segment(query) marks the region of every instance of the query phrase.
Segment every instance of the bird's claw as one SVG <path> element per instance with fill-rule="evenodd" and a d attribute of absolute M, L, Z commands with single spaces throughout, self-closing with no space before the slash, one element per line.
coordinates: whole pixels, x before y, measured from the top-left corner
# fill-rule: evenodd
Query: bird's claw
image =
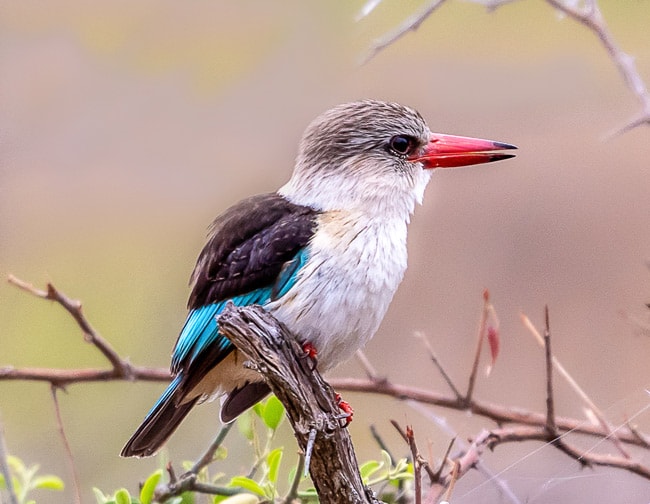
<path fill-rule="evenodd" d="M 317 355 L 318 353 L 315 347 L 309 342 L 305 342 L 302 346 L 306 358 L 310 359 L 313 365 L 311 369 L 315 369 L 317 365 Z"/>
<path fill-rule="evenodd" d="M 344 423 L 342 423 L 342 427 L 346 427 L 352 422 L 353 418 L 354 411 L 351 405 L 347 402 L 343 400 L 340 394 L 336 393 L 335 398 L 337 402 L 339 408 L 343 413 L 336 416 L 336 420 L 344 420 Z"/>

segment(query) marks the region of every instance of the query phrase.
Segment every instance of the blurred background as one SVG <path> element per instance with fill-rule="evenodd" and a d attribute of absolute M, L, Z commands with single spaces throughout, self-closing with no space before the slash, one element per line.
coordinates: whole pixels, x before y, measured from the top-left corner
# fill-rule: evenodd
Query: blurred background
<path fill-rule="evenodd" d="M 399 101 L 417 108 L 435 131 L 500 140 L 518 145 L 517 159 L 483 166 L 436 172 L 409 231 L 409 270 L 382 326 L 365 351 L 378 370 L 397 383 L 447 390 L 414 332 L 424 332 L 459 387 L 464 389 L 472 360 L 483 289 L 489 288 L 501 322 L 502 352 L 490 378 L 480 377 L 475 396 L 483 400 L 545 411 L 543 353 L 519 321 L 523 311 L 541 328 L 544 304 L 549 304 L 554 352 L 615 425 L 632 416 L 641 429 L 650 430 L 648 403 L 650 340 L 627 321 L 624 314 L 645 318 L 650 295 L 648 218 L 650 214 L 649 140 L 647 126 L 604 140 L 638 111 L 638 104 L 593 34 L 540 2 L 517 1 L 490 14 L 477 4 L 450 1 L 421 26 L 361 67 L 371 45 L 418 9 L 420 2 L 385 0 L 369 17 L 354 21 L 364 2 L 252 2 L 2 2 L 0 8 L 0 270 L 43 287 L 49 280 L 71 297 L 82 299 L 86 316 L 119 353 L 137 364 L 165 367 L 186 314 L 187 282 L 211 219 L 244 196 L 276 189 L 288 179 L 302 130 L 318 114 L 339 102 L 368 98 Z M 123 485 L 136 493 L 138 483 L 160 464 L 160 459 L 120 460 L 119 451 L 163 388 L 164 384 L 115 382 L 73 385 L 60 398 L 63 419 L 81 481 L 84 502 L 93 502 L 92 486 L 110 492 Z M 500 447 L 483 460 L 524 502 L 648 502 L 650 483 L 618 470 L 584 469 L 551 447 L 529 443 Z M 106 366 L 98 351 L 85 343 L 71 318 L 58 306 L 34 298 L 3 282 L 0 286 L 0 365 L 72 368 Z M 0 382 L 0 414 L 10 452 L 66 480 L 64 493 L 35 494 L 40 502 L 71 502 L 71 481 L 47 383 Z M 373 423 L 396 455 L 407 451 L 387 420 L 413 424 L 418 440 L 440 458 L 451 438 L 421 413 L 396 400 L 348 392 L 345 398 L 355 406 L 355 420 L 350 428 L 361 460 L 380 457 L 368 427 Z M 650 83 L 650 47 L 647 36 L 650 2 L 600 1 L 611 30 L 624 50 L 635 56 L 641 75 Z M 218 430 L 218 403 L 198 407 L 169 443 L 168 456 L 176 462 L 195 459 Z M 460 480 L 453 497 L 456 503 L 503 501 L 493 485 L 474 473 Z M 216 469 L 232 475 L 249 465 L 252 450 L 236 436 L 229 436 L 229 459 Z M 434 409 L 464 438 L 478 433 L 488 420 Z M 583 418 L 582 405 L 558 378 L 556 409 L 560 415 Z M 354 359 L 332 372 L 332 376 L 364 376 Z M 281 440 L 292 454 L 294 440 L 287 431 Z M 587 439 L 585 449 L 602 449 Z"/>

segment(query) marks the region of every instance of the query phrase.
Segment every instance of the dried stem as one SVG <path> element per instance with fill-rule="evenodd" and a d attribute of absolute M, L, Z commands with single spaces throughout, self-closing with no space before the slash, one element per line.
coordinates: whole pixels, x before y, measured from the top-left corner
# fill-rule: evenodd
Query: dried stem
<path fill-rule="evenodd" d="M 66 460 L 72 477 L 75 503 L 80 504 L 82 502 L 81 498 L 79 478 L 71 448 L 64 428 L 59 404 L 57 394 L 57 387 L 53 385 L 51 387 L 51 393 L 54 405 L 56 419 L 60 437 L 61 437 L 63 443 L 66 456 Z"/>

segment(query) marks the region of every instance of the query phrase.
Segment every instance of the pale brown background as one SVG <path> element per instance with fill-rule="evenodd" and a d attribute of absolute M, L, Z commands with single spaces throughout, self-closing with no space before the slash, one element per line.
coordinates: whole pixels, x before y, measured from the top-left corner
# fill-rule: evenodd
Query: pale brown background
<path fill-rule="evenodd" d="M 637 104 L 593 35 L 540 2 L 522 1 L 488 15 L 477 5 L 451 1 L 420 28 L 364 66 L 358 65 L 374 38 L 388 32 L 417 8 L 417 2 L 385 2 L 367 20 L 353 22 L 362 2 L 109 2 L 24 2 L 0 4 L 0 269 L 41 285 L 48 281 L 85 302 L 85 312 L 99 331 L 135 363 L 167 367 L 171 348 L 185 316 L 188 277 L 210 220 L 232 203 L 252 193 L 274 190 L 288 178 L 300 133 L 313 116 L 339 102 L 362 98 L 397 100 L 418 108 L 435 131 L 491 138 L 519 145 L 518 158 L 509 162 L 436 173 L 410 228 L 410 269 L 379 332 L 366 353 L 381 372 L 401 383 L 445 389 L 412 333 L 425 332 L 455 379 L 465 386 L 484 286 L 489 288 L 502 323 L 502 353 L 490 379 L 480 378 L 476 394 L 486 400 L 540 410 L 544 408 L 543 355 L 518 320 L 522 310 L 540 325 L 544 303 L 550 304 L 555 353 L 615 424 L 648 407 L 650 338 L 636 333 L 619 312 L 646 318 L 649 300 L 650 143 L 646 127 L 603 142 L 602 138 L 636 112 Z M 122 460 L 116 455 L 164 385 L 116 383 L 71 386 L 61 400 L 62 414 L 83 485 L 84 501 L 92 502 L 92 485 L 108 492 L 125 485 L 135 493 L 138 482 L 160 464 L 160 459 Z M 501 448 L 485 457 L 486 466 L 503 477 L 524 502 L 649 502 L 650 483 L 618 471 L 585 470 L 550 447 L 531 443 Z M 104 366 L 99 353 L 83 343 L 76 327 L 61 309 L 0 284 L 0 365 L 57 367 Z M 10 452 L 66 479 L 65 495 L 41 494 L 41 502 L 70 502 L 71 488 L 47 384 L 0 383 L 0 408 Z M 374 423 L 397 454 L 407 453 L 387 419 L 414 424 L 418 438 L 439 457 L 451 437 L 406 404 L 378 397 L 348 394 L 357 411 L 351 429 L 361 459 L 380 458 L 367 426 Z M 602 7 L 621 46 L 635 55 L 642 75 L 650 81 L 649 3 L 608 1 Z M 199 407 L 168 445 L 173 460 L 194 459 L 218 428 L 217 404 Z M 454 503 L 500 502 L 494 487 L 477 475 L 464 478 L 456 489 Z M 488 421 L 437 410 L 462 437 L 477 433 Z M 249 449 L 232 437 L 226 473 L 242 471 L 251 458 Z M 559 381 L 557 410 L 563 415 L 582 417 L 582 408 L 572 392 Z M 362 374 L 352 361 L 333 372 L 338 376 Z M 650 415 L 645 410 L 634 420 L 650 431 Z M 284 433 L 288 464 L 294 440 Z"/>

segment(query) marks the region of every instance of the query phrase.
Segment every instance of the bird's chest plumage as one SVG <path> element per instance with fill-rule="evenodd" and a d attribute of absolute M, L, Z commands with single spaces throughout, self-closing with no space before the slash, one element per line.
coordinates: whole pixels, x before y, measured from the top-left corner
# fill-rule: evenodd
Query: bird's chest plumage
<path fill-rule="evenodd" d="M 319 218 L 316 231 L 307 248 L 308 258 L 298 275 L 292 288 L 281 298 L 266 307 L 304 341 L 312 343 L 318 352 L 320 367 L 327 369 L 350 357 L 374 335 L 403 276 L 407 264 L 406 241 L 406 221 L 402 219 L 384 220 L 369 218 L 361 214 L 337 211 L 322 214 Z"/>

